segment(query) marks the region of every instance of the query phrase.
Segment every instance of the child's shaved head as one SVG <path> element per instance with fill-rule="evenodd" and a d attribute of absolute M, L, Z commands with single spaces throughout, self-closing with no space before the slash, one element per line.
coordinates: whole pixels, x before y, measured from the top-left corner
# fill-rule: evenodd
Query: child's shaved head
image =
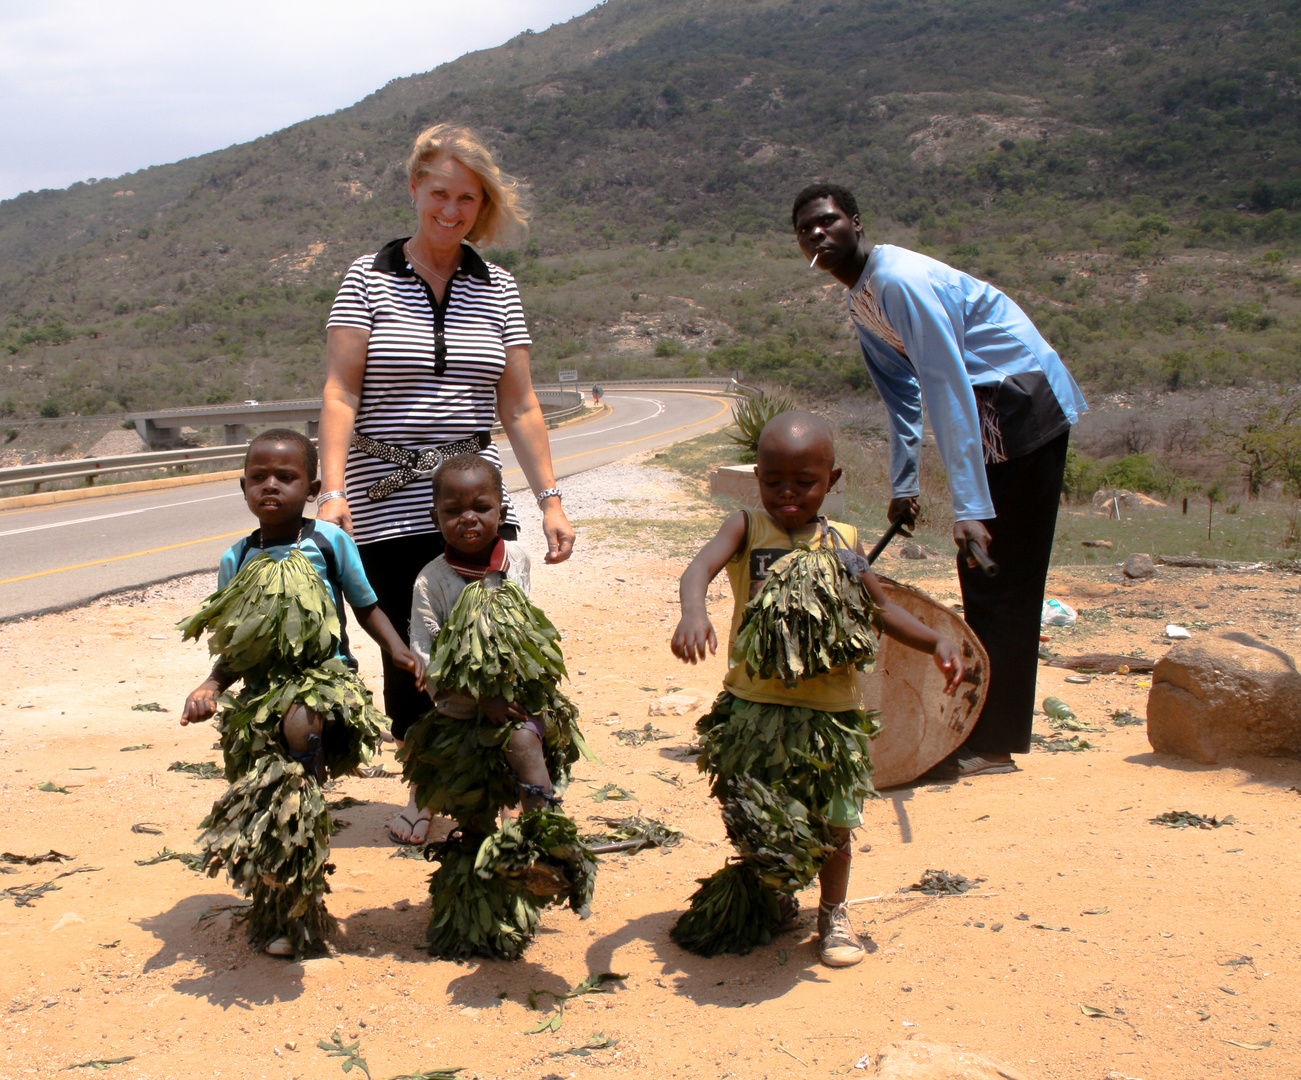
<path fill-rule="evenodd" d="M 832 427 L 826 419 L 808 411 L 792 410 L 778 415 L 768 422 L 762 430 L 758 443 L 758 454 L 788 455 L 801 452 L 815 452 L 824 453 L 828 467 L 833 466 L 835 461 L 834 439 Z"/>

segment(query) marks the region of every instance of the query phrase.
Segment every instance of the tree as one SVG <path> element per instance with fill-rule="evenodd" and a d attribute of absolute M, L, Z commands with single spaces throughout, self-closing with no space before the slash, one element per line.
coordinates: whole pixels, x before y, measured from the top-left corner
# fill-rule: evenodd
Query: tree
<path fill-rule="evenodd" d="M 1277 479 L 1295 496 L 1301 497 L 1301 393 L 1294 392 L 1280 400 L 1260 396 L 1245 409 L 1246 421 L 1211 419 L 1208 423 L 1209 432 L 1205 440 L 1207 445 L 1223 452 L 1233 461 L 1243 467 L 1250 498 L 1258 498 L 1265 481 Z"/>

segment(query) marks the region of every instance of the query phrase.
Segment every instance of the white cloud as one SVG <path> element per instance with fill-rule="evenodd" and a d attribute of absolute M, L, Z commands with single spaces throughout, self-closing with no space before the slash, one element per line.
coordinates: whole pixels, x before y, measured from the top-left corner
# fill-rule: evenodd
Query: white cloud
<path fill-rule="evenodd" d="M 352 104 L 395 78 L 428 70 L 467 52 L 499 45 L 524 29 L 543 30 L 589 9 L 595 0 L 489 0 L 478 5 L 421 0 L 371 4 L 350 0 L 231 0 L 202 4 L 179 0 L 8 0 L 0 5 L 0 198 L 93 177 L 103 178 L 216 150 Z"/>

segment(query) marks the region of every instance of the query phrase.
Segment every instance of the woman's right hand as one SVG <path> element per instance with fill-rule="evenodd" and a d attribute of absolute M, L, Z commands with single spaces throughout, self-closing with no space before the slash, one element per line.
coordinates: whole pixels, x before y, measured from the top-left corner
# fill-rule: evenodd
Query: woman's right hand
<path fill-rule="evenodd" d="M 318 507 L 317 516 L 318 520 L 329 522 L 344 530 L 349 536 L 353 535 L 352 519 L 347 498 L 341 496 L 332 499 Z"/>

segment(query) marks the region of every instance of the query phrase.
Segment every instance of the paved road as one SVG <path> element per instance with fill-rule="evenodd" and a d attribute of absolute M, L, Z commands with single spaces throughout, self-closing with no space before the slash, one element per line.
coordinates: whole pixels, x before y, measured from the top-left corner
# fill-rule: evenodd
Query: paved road
<path fill-rule="evenodd" d="M 0 512 L 0 620 L 73 606 L 103 594 L 162 580 L 181 574 L 215 569 L 224 549 L 255 527 L 234 480 L 226 480 L 181 488 L 112 496 L 52 506 Z M 614 411 L 599 420 L 553 431 L 551 441 L 557 476 L 563 477 L 717 429 L 728 421 L 729 401 L 721 397 L 654 391 L 610 393 L 604 398 Z M 512 492 L 526 486 L 506 443 L 502 443 L 506 484 Z"/>

